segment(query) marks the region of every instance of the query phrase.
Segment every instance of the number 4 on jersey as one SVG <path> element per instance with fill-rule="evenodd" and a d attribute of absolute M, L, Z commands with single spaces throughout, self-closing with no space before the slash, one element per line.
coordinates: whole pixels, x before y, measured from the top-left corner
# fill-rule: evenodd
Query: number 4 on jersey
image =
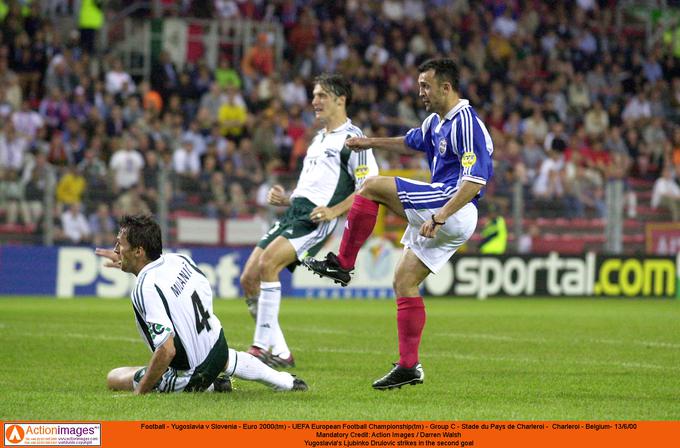
<path fill-rule="evenodd" d="M 194 291 L 191 297 L 195 316 L 196 324 L 196 330 L 199 334 L 205 327 L 210 332 L 211 328 L 208 321 L 210 317 L 210 315 L 203 307 L 202 303 L 198 294 Z"/>

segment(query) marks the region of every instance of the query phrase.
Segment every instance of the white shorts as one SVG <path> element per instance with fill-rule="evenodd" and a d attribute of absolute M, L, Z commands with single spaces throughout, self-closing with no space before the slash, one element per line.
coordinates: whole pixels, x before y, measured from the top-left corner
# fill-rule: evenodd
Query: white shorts
<path fill-rule="evenodd" d="M 473 234 L 477 225 L 478 215 L 477 207 L 472 203 L 468 203 L 457 212 L 446 220 L 445 224 L 441 226 L 434 238 L 427 238 L 420 235 L 420 229 L 423 223 L 432 219 L 432 215 L 437 213 L 441 207 L 431 208 L 404 208 L 408 221 L 408 225 L 400 242 L 407 248 L 411 249 L 414 253 L 428 268 L 431 272 L 436 273 L 446 264 L 451 257 Z"/>

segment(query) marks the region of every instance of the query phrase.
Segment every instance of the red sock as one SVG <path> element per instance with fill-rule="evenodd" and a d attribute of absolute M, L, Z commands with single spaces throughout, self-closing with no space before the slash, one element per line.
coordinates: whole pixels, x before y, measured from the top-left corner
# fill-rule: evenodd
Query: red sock
<path fill-rule="evenodd" d="M 370 236 L 375 225 L 378 212 L 379 204 L 360 195 L 356 195 L 351 208 L 349 212 L 338 255 L 340 265 L 345 269 L 354 268 L 357 255 L 361 247 Z"/>
<path fill-rule="evenodd" d="M 406 368 L 413 368 L 419 359 L 418 352 L 422 333 L 426 320 L 426 314 L 424 304 L 422 297 L 401 297 L 397 299 L 397 320 L 400 358 L 399 365 Z"/>

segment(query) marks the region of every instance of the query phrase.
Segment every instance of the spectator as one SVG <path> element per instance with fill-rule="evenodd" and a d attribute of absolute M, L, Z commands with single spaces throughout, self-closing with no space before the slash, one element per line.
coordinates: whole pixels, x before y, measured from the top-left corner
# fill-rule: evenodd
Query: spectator
<path fill-rule="evenodd" d="M 591 106 L 591 93 L 582 73 L 576 73 L 573 78 L 573 79 L 568 88 L 568 97 L 569 105 L 575 115 L 580 115 Z"/>
<path fill-rule="evenodd" d="M 144 117 L 144 110 L 140 102 L 139 97 L 133 95 L 129 97 L 125 100 L 125 105 L 122 110 L 122 116 L 123 122 L 128 124 L 132 124 L 136 123 Z"/>
<path fill-rule="evenodd" d="M 144 160 L 140 153 L 136 150 L 136 142 L 133 137 L 128 135 L 114 143 L 116 150 L 109 163 L 109 167 L 113 175 L 113 191 L 117 194 L 138 184 L 140 180 L 141 171 L 144 166 Z"/>
<path fill-rule="evenodd" d="M 647 119 L 651 117 L 651 105 L 643 92 L 638 92 L 627 101 L 622 113 L 622 117 L 624 121 L 635 125 L 638 121 Z"/>
<path fill-rule="evenodd" d="M 546 152 L 537 144 L 533 134 L 525 134 L 523 138 L 523 143 L 521 153 L 523 162 L 527 171 L 527 176 L 529 179 L 533 179 L 538 176 L 540 168 L 544 159 L 546 158 Z"/>
<path fill-rule="evenodd" d="M 226 97 L 219 83 L 216 81 L 210 85 L 209 91 L 203 94 L 199 104 L 199 108 L 207 110 L 213 122 L 217 119 L 220 107 L 226 101 Z"/>
<path fill-rule="evenodd" d="M 191 139 L 184 139 L 174 152 L 173 157 L 173 168 L 176 173 L 183 176 L 197 177 L 201 169 L 201 164 L 200 155 L 195 149 L 194 141 Z"/>
<path fill-rule="evenodd" d="M 100 30 L 103 24 L 104 15 L 101 9 L 101 1 L 97 0 L 81 0 L 80 7 L 79 16 L 80 44 L 83 50 L 91 54 L 95 52 L 95 46 L 98 30 Z"/>
<path fill-rule="evenodd" d="M 540 106 L 536 105 L 534 108 L 532 113 L 530 117 L 524 119 L 523 123 L 524 131 L 525 133 L 533 135 L 536 141 L 540 142 L 545 140 L 547 134 L 549 129 L 548 124 L 543 116 Z"/>
<path fill-rule="evenodd" d="M 25 100 L 21 102 L 21 109 L 12 114 L 12 123 L 17 131 L 22 134 L 27 138 L 31 140 L 35 138 L 38 133 L 38 130 L 44 126 L 45 122 L 39 113 L 31 109 L 31 105 L 29 100 Z"/>
<path fill-rule="evenodd" d="M 83 198 L 83 194 L 87 186 L 85 179 L 73 164 L 67 167 L 66 173 L 60 178 L 56 187 L 56 198 L 58 204 L 68 206 L 81 203 Z"/>
<path fill-rule="evenodd" d="M 125 120 L 123 116 L 123 109 L 117 104 L 113 104 L 106 120 L 106 134 L 110 137 L 114 137 L 121 136 L 128 127 L 128 124 Z"/>
<path fill-rule="evenodd" d="M 664 153 L 664 149 L 669 140 L 663 126 L 663 119 L 660 117 L 653 117 L 649 123 L 644 128 L 642 134 L 644 142 L 649 150 L 650 152 L 652 164 L 659 166 L 663 163 Z"/>
<path fill-rule="evenodd" d="M 19 172 L 24 165 L 24 156 L 28 149 L 28 144 L 27 140 L 17 133 L 12 123 L 6 123 L 0 132 L 0 173 L 3 171 L 14 171 Z"/>
<path fill-rule="evenodd" d="M 673 176 L 673 172 L 670 166 L 665 166 L 662 170 L 661 176 L 655 181 L 653 188 L 651 202 L 652 208 L 656 209 L 660 207 L 664 207 L 670 211 L 673 221 L 680 221 L 680 189 Z"/>
<path fill-rule="evenodd" d="M 242 84 L 241 79 L 237 71 L 232 67 L 231 60 L 227 57 L 221 57 L 217 68 L 215 71 L 215 81 L 221 90 L 230 87 L 241 89 Z"/>
<path fill-rule="evenodd" d="M 562 181 L 561 171 L 563 167 L 563 158 L 557 151 L 550 150 L 546 159 L 542 162 L 537 176 L 534 181 L 532 190 L 534 199 L 537 201 L 539 209 L 543 207 L 549 212 L 561 214 L 562 210 L 562 199 L 564 195 L 564 189 Z"/>
<path fill-rule="evenodd" d="M 32 222 L 28 205 L 25 199 L 25 190 L 18 171 L 14 170 L 9 170 L 2 173 L 0 170 L 0 199 L 4 199 L 6 211 L 6 223 L 12 225 L 16 224 L 18 219 L 18 215 L 21 215 L 23 224 L 31 224 Z"/>
<path fill-rule="evenodd" d="M 290 48 L 290 53 L 293 57 L 298 58 L 309 55 L 309 51 L 313 51 L 313 44 L 317 41 L 319 34 L 316 18 L 313 9 L 308 7 L 303 9 L 300 14 L 300 19 L 290 32 L 288 41 Z M 308 77 L 309 74 L 303 76 Z"/>
<path fill-rule="evenodd" d="M 39 111 L 50 132 L 63 129 L 63 126 L 70 116 L 70 109 L 69 104 L 65 99 L 62 91 L 58 88 L 54 88 L 50 90 L 49 96 L 45 98 L 40 102 Z"/>
<path fill-rule="evenodd" d="M 609 117 L 607 112 L 603 107 L 601 100 L 595 100 L 591 109 L 586 112 L 584 120 L 586 133 L 590 139 L 602 137 L 609 127 Z"/>
<path fill-rule="evenodd" d="M 198 178 L 201 171 L 200 155 L 195 150 L 193 141 L 185 138 L 175 151 L 173 157 L 173 168 L 177 176 L 179 190 L 184 193 L 198 192 L 199 188 Z"/>
<path fill-rule="evenodd" d="M 260 78 L 270 76 L 274 69 L 274 56 L 269 35 L 265 33 L 260 33 L 257 37 L 255 44 L 247 49 L 241 63 L 241 71 L 245 79 L 250 83 L 245 85 L 247 89 L 253 86 Z"/>
<path fill-rule="evenodd" d="M 71 61 L 63 54 L 57 54 L 52 58 L 44 78 L 44 87 L 47 92 L 57 90 L 66 94 L 70 94 L 76 86 L 75 80 L 72 74 L 70 65 Z"/>
<path fill-rule="evenodd" d="M 159 92 L 153 89 L 148 81 L 142 81 L 139 86 L 139 93 L 141 97 L 142 101 L 142 106 L 145 111 L 152 110 L 155 114 L 159 114 L 163 109 L 163 99 L 159 93 Z"/>
<path fill-rule="evenodd" d="M 61 228 L 65 241 L 76 244 L 86 243 L 90 241 L 91 235 L 91 230 L 87 219 L 83 213 L 81 208 L 81 204 L 76 202 L 70 205 L 61 215 Z"/>
<path fill-rule="evenodd" d="M 247 111 L 245 102 L 239 92 L 235 88 L 231 87 L 226 90 L 226 97 L 218 112 L 218 121 L 222 130 L 222 135 L 229 138 L 239 139 L 243 133 L 247 118 Z"/>
<path fill-rule="evenodd" d="M 281 99 L 286 107 L 296 106 L 305 107 L 308 103 L 307 89 L 303 77 L 298 75 L 284 84 L 281 90 Z"/>
<path fill-rule="evenodd" d="M 159 183 L 160 170 L 161 170 L 159 158 L 160 158 L 158 153 L 154 151 L 146 151 L 144 154 L 145 163 L 142 173 L 142 181 L 141 196 L 151 204 L 151 208 L 155 209 L 158 202 L 160 186 Z"/>
<path fill-rule="evenodd" d="M 179 76 L 176 68 L 170 57 L 170 54 L 165 50 L 160 53 L 158 61 L 154 66 L 151 72 L 151 84 L 154 90 L 158 92 L 162 98 L 169 98 L 171 94 L 175 93 L 178 86 Z"/>
<path fill-rule="evenodd" d="M 115 233 L 116 225 L 114 220 L 110 213 L 108 203 L 98 203 L 96 212 L 91 214 L 89 218 L 89 227 L 91 231 L 92 239 L 92 245 L 96 247 L 104 247 L 112 245 L 110 241 L 113 234 Z"/>
<path fill-rule="evenodd" d="M 116 58 L 112 61 L 110 70 L 106 73 L 105 80 L 105 87 L 107 92 L 113 95 L 119 95 L 126 97 L 135 93 L 136 89 L 135 83 L 129 73 L 125 72 L 121 59 Z"/>
<path fill-rule="evenodd" d="M 119 220 L 122 216 L 131 214 L 136 215 L 147 215 L 151 214 L 151 209 L 142 197 L 142 190 L 141 186 L 135 186 L 122 193 L 114 203 L 114 214 Z"/>
<path fill-rule="evenodd" d="M 111 194 L 108 179 L 108 170 L 105 162 L 101 159 L 102 149 L 102 140 L 98 137 L 93 137 L 88 147 L 84 152 L 83 160 L 77 166 L 77 168 L 84 178 L 87 186 L 85 193 L 85 204 L 93 204 L 99 202 L 109 201 Z"/>

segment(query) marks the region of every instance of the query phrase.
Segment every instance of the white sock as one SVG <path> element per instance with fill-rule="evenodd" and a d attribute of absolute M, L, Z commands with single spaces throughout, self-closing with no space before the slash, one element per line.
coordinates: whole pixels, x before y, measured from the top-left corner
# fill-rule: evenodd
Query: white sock
<path fill-rule="evenodd" d="M 291 390 L 293 386 L 294 378 L 290 373 L 277 371 L 269 367 L 253 356 L 246 352 L 238 352 L 230 348 L 229 351 L 229 364 L 226 370 L 227 375 L 246 380 L 257 381 L 278 390 Z"/>
<path fill-rule="evenodd" d="M 281 282 L 260 282 L 260 296 L 258 302 L 258 309 L 254 337 L 254 345 L 264 349 L 269 350 L 274 341 L 274 336 L 278 328 L 278 319 L 281 297 Z"/>
<path fill-rule="evenodd" d="M 285 359 L 290 358 L 291 354 L 282 331 L 279 325 L 277 325 L 275 330 L 272 333 L 272 345 L 271 350 L 273 354 Z"/>

